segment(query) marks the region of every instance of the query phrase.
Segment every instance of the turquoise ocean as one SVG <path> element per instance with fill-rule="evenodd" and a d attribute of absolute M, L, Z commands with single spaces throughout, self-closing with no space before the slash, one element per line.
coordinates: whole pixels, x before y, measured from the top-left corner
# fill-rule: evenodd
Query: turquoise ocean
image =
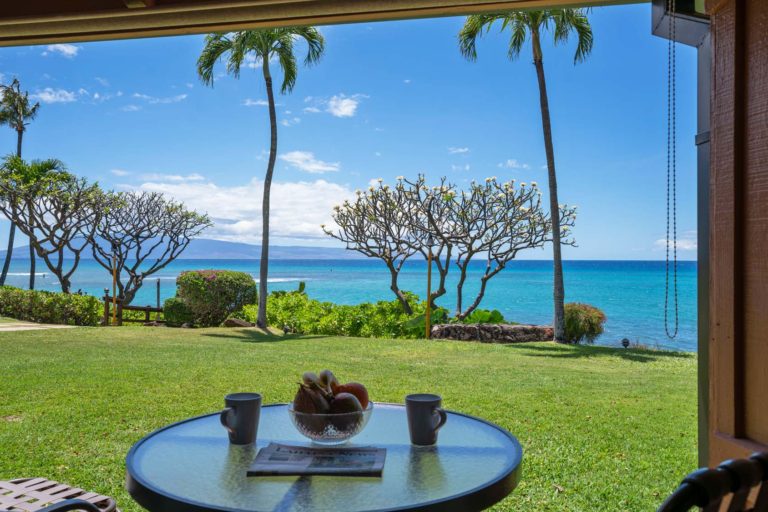
<path fill-rule="evenodd" d="M 597 340 L 598 344 L 616 346 L 623 337 L 651 346 L 688 351 L 696 351 L 696 281 L 697 269 L 696 262 L 680 262 L 678 270 L 679 311 L 679 334 L 673 341 L 666 336 L 664 327 L 665 261 L 565 261 L 564 266 L 566 301 L 589 303 L 602 309 L 608 315 L 604 334 Z M 306 283 L 306 291 L 312 297 L 320 300 L 351 304 L 367 301 L 390 300 L 395 297 L 389 289 L 389 273 L 381 263 L 371 260 L 355 259 L 351 260 L 270 260 L 269 290 L 294 290 L 302 280 Z M 507 319 L 515 322 L 541 324 L 552 323 L 552 263 L 548 261 L 513 261 L 505 270 L 491 280 L 481 307 L 500 310 Z M 197 269 L 229 269 L 247 272 L 258 277 L 258 260 L 187 260 L 178 260 L 147 280 L 134 301 L 136 305 L 156 304 L 156 284 L 159 279 L 161 301 L 175 294 L 175 277 L 182 271 Z M 84 260 L 73 277 L 73 289 L 101 297 L 104 287 L 111 286 L 111 275 L 94 261 Z M 400 278 L 400 287 L 425 297 L 426 287 L 426 263 L 414 262 L 405 266 Z M 26 288 L 28 277 L 28 263 L 22 260 L 13 261 L 7 284 Z M 483 266 L 480 261 L 471 268 L 465 291 L 465 304 L 474 298 Z M 38 289 L 58 290 L 58 281 L 39 262 L 37 284 Z M 437 302 L 451 310 L 455 305 L 452 285 L 457 277 L 456 273 L 448 279 L 448 294 Z"/>

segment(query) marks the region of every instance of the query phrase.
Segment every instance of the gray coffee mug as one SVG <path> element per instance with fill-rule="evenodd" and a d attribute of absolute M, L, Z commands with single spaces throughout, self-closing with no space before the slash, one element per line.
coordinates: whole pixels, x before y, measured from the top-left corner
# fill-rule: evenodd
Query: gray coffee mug
<path fill-rule="evenodd" d="M 226 406 L 221 412 L 220 416 L 221 424 L 228 430 L 230 443 L 238 445 L 247 445 L 255 442 L 258 426 L 262 401 L 262 396 L 257 393 L 234 393 L 226 396 L 225 401 Z"/>
<path fill-rule="evenodd" d="M 409 431 L 412 444 L 424 446 L 436 444 L 437 438 L 437 431 L 447 422 L 447 416 L 444 410 L 440 408 L 442 399 L 439 395 L 431 394 L 410 394 L 405 399 Z"/>

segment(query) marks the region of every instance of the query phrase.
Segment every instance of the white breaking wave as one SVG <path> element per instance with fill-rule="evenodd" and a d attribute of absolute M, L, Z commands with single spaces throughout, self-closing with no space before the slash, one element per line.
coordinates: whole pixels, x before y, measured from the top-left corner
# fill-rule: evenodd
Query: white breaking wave
<path fill-rule="evenodd" d="M 11 276 L 29 276 L 29 272 L 10 272 L 6 275 Z M 42 272 L 37 272 L 36 271 L 35 276 L 46 277 L 48 273 Z"/>
<path fill-rule="evenodd" d="M 310 281 L 311 279 L 304 278 L 300 277 L 288 277 L 284 278 L 268 278 L 267 281 L 269 283 L 278 283 L 291 282 Z M 259 278 L 255 277 L 253 278 L 256 283 L 260 282 Z"/>

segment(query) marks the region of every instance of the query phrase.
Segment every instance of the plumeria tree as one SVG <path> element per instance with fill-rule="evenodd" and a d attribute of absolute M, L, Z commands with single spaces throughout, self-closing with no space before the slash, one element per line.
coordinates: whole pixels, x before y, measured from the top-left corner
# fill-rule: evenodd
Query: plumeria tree
<path fill-rule="evenodd" d="M 542 195 L 536 183 L 499 182 L 495 177 L 486 179 L 483 183 L 472 183 L 468 190 L 460 190 L 444 178 L 435 186 L 429 186 L 422 175 L 411 181 L 400 176 L 392 188 L 380 181 L 365 192 L 358 191 L 356 199 L 335 207 L 333 215 L 336 228 L 323 227 L 325 233 L 345 243 L 348 249 L 382 260 L 390 270 L 391 288 L 409 314 L 412 309 L 407 302 L 407 297 L 399 288 L 397 280 L 405 262 L 417 254 L 427 258 L 431 248 L 439 278 L 437 289 L 429 298 L 432 302 L 446 293 L 446 280 L 451 268 L 456 268 L 459 273 L 456 289 L 456 318 L 460 320 L 469 316 L 483 300 L 489 281 L 506 267 L 522 250 L 541 247 L 552 240 L 552 221 L 542 203 Z M 479 290 L 469 304 L 465 304 L 464 287 L 467 281 L 471 262 L 480 260 L 485 263 L 480 279 Z M 575 207 L 561 205 L 558 214 L 564 244 L 574 244 L 570 231 L 575 222 Z"/>
<path fill-rule="evenodd" d="M 455 209 L 451 212 L 452 236 L 456 251 L 454 263 L 460 274 L 456 289 L 456 319 L 463 319 L 470 315 L 479 305 L 484 297 L 489 280 L 499 273 L 523 250 L 542 247 L 552 240 L 552 221 L 542 204 L 541 194 L 536 182 L 516 184 L 514 180 L 500 183 L 494 176 L 481 183 L 473 182 L 468 190 L 461 193 L 453 203 Z M 478 292 L 468 305 L 464 305 L 464 287 L 471 261 L 480 259 L 484 264 Z M 569 232 L 575 222 L 576 208 L 561 204 L 558 216 L 562 233 L 562 243 L 569 245 L 575 243 Z"/>
<path fill-rule="evenodd" d="M 41 258 L 52 273 L 58 278 L 63 292 L 71 292 L 71 278 L 79 265 L 83 251 L 91 245 L 95 228 L 103 212 L 103 193 L 96 184 L 92 184 L 67 172 L 59 160 L 34 161 L 28 164 L 16 156 L 5 159 L 0 176 L 0 211 L 14 221 L 19 230 L 28 237 L 37 257 Z M 27 177 L 34 174 L 37 178 L 32 180 Z"/>
<path fill-rule="evenodd" d="M 377 186 L 372 186 L 366 191 L 357 190 L 355 199 L 334 207 L 332 216 L 336 226 L 335 230 L 324 225 L 320 226 L 326 234 L 344 243 L 347 249 L 361 253 L 368 257 L 380 259 L 386 266 L 390 273 L 390 288 L 400 302 L 406 314 L 411 315 L 413 310 L 407 296 L 400 288 L 398 282 L 399 275 L 406 261 L 419 252 L 412 238 L 414 234 L 409 221 L 409 202 L 408 195 L 403 186 L 389 187 L 380 179 Z"/>
<path fill-rule="evenodd" d="M 189 210 L 182 204 L 166 198 L 161 193 L 145 192 L 110 192 L 105 195 L 103 213 L 98 220 L 92 247 L 94 259 L 104 268 L 112 272 L 114 267 L 117 277 L 116 283 L 119 295 L 124 304 L 130 304 L 146 279 L 164 268 L 181 254 L 193 239 L 211 224 L 209 217 Z"/>

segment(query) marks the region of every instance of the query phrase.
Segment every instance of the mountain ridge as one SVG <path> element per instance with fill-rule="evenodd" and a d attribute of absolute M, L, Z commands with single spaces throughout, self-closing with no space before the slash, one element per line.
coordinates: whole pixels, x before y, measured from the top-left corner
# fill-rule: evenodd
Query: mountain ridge
<path fill-rule="evenodd" d="M 233 242 L 210 239 L 194 239 L 178 259 L 183 260 L 195 259 L 234 260 L 256 260 L 260 259 L 261 246 L 238 242 Z M 270 259 L 280 260 L 287 259 L 313 259 L 332 260 L 360 259 L 365 257 L 354 252 L 339 248 L 298 246 L 270 246 Z M 14 248 L 12 260 L 28 260 L 29 250 L 27 245 Z M 91 251 L 84 251 L 81 258 L 88 261 L 93 259 Z M 3 249 L 0 253 L 0 258 L 4 258 L 7 251 Z"/>

